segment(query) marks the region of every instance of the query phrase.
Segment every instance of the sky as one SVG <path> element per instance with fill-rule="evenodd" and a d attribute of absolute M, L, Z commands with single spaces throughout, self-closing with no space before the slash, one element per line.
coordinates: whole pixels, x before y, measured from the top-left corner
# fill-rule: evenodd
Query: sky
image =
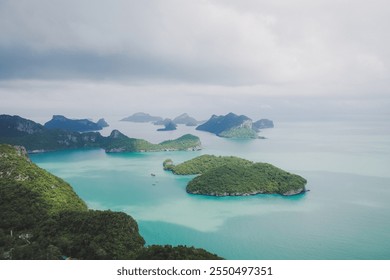
<path fill-rule="evenodd" d="M 389 2 L 380 0 L 367 1 L 327 0 L 275 0 L 271 1 L 253 0 L 153 0 L 144 1 L 124 0 L 67 0 L 0 0 L 0 113 L 23 116 L 34 119 L 49 119 L 54 114 L 62 114 L 72 118 L 95 118 L 111 116 L 124 117 L 140 111 L 171 118 L 185 112 L 199 119 L 206 119 L 211 115 L 232 112 L 247 115 L 253 119 L 268 118 L 278 121 L 297 120 L 359 120 L 369 118 L 376 120 L 390 120 L 390 31 Z"/>

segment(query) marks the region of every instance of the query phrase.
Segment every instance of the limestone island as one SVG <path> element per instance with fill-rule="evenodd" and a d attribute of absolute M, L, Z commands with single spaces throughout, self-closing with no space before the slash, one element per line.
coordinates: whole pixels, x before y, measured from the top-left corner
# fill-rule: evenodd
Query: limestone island
<path fill-rule="evenodd" d="M 248 117 L 244 115 L 237 115 L 233 113 L 230 113 L 224 116 L 212 115 L 210 119 L 204 123 L 196 127 L 196 130 L 205 131 L 212 133 L 220 137 L 228 138 L 247 139 L 263 139 L 265 138 L 257 134 L 261 129 L 266 128 L 273 128 L 273 121 L 266 119 L 262 119 L 256 122 L 254 122 Z"/>
<path fill-rule="evenodd" d="M 164 170 L 168 170 L 178 175 L 198 175 L 187 184 L 186 192 L 193 194 L 216 196 L 245 196 L 259 194 L 279 194 L 285 196 L 297 195 L 306 192 L 305 186 L 307 182 L 303 177 L 287 172 L 268 163 L 257 163 L 237 157 L 229 156 L 203 155 L 176 165 L 174 164 L 172 160 L 168 159 L 163 162 L 163 166 Z"/>

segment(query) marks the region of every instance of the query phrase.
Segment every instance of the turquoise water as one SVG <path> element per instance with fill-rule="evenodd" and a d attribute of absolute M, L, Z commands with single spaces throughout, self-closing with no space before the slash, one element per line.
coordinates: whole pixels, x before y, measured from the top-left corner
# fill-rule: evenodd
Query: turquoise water
<path fill-rule="evenodd" d="M 390 131 L 385 124 L 371 123 L 283 123 L 262 133 L 267 140 L 232 140 L 219 138 L 211 134 L 197 131 L 190 127 L 180 126 L 175 132 L 156 132 L 156 127 L 148 124 L 127 123 L 111 121 L 111 127 L 102 132 L 107 135 L 113 128 L 118 128 L 129 136 L 143 138 L 153 142 L 175 138 L 185 133 L 192 133 L 200 136 L 205 149 L 195 152 L 171 152 L 107 154 L 102 150 L 65 151 L 30 155 L 34 162 L 69 182 L 91 208 L 124 211 L 136 219 L 147 244 L 183 244 L 207 249 L 229 259 L 390 259 Z M 178 163 L 202 154 L 234 155 L 257 161 L 267 162 L 305 177 L 308 181 L 307 187 L 311 191 L 303 195 L 291 197 L 283 197 L 276 195 L 260 195 L 248 197 L 233 197 L 219 198 L 190 195 L 185 192 L 185 186 L 192 176 L 177 176 L 162 170 L 162 163 L 167 157 Z"/>

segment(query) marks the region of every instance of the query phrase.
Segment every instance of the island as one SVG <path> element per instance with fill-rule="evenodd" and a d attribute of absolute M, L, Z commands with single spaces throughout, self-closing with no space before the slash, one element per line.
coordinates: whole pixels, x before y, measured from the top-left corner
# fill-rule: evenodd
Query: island
<path fill-rule="evenodd" d="M 260 119 L 252 124 L 253 129 L 257 131 L 258 132 L 262 129 L 273 128 L 274 126 L 274 124 L 272 120 L 266 119 Z"/>
<path fill-rule="evenodd" d="M 306 179 L 298 175 L 292 174 L 267 163 L 254 162 L 237 157 L 229 156 L 202 155 L 188 161 L 175 165 L 171 159 L 168 159 L 163 162 L 163 168 L 178 175 L 198 175 L 187 184 L 186 192 L 193 194 L 216 196 L 243 196 L 259 194 L 279 194 L 285 196 L 297 195 L 305 192 Z"/>
<path fill-rule="evenodd" d="M 184 113 L 174 118 L 173 121 L 176 124 L 183 124 L 187 126 L 197 126 L 199 122 L 194 118 L 189 116 L 187 113 Z"/>
<path fill-rule="evenodd" d="M 196 130 L 207 131 L 215 134 L 218 136 L 228 138 L 241 138 L 245 139 L 252 138 L 250 139 L 258 138 L 257 132 L 252 128 L 252 120 L 246 116 L 242 115 L 239 116 L 233 113 L 229 113 L 228 115 L 222 116 L 213 115 L 208 121 L 196 127 Z"/>
<path fill-rule="evenodd" d="M 157 245 L 145 246 L 144 238 L 140 235 L 137 222 L 128 214 L 121 212 L 94 210 L 88 209 L 85 202 L 77 195 L 68 183 L 39 167 L 30 161 L 25 147 L 0 144 L 0 259 L 47 260 L 73 259 L 90 260 L 114 260 L 137 259 L 143 260 L 156 259 L 202 259 L 206 260 L 221 259 L 220 257 L 203 249 L 185 246 Z"/>
<path fill-rule="evenodd" d="M 105 127 L 109 127 L 109 125 L 104 118 L 102 118 L 98 120 L 97 123 L 100 127 L 105 128 Z"/>
<path fill-rule="evenodd" d="M 106 137 L 97 132 L 87 132 L 83 133 L 60 129 L 49 129 L 31 120 L 25 119 L 19 116 L 0 115 L 0 143 L 24 146 L 30 152 L 41 152 L 68 149 L 93 148 L 101 148 L 108 152 L 141 152 L 164 151 L 170 151 L 201 150 L 201 143 L 199 137 L 189 134 L 184 135 L 176 139 L 164 141 L 158 144 L 154 144 L 142 139 L 131 138 L 123 134 L 117 130 L 113 130 L 110 135 Z"/>
<path fill-rule="evenodd" d="M 130 116 L 125 118 L 121 119 L 121 121 L 138 122 L 142 122 L 140 123 L 147 122 L 151 122 L 162 121 L 163 119 L 163 118 L 156 116 L 152 116 L 149 114 L 141 112 L 137 112 Z"/>
<path fill-rule="evenodd" d="M 154 123 L 156 125 L 162 123 L 160 124 L 164 125 L 164 128 L 160 128 L 156 130 L 159 131 L 172 131 L 177 129 L 177 125 L 170 119 L 166 119 L 160 122 Z"/>
<path fill-rule="evenodd" d="M 93 131 L 102 130 L 103 126 L 101 125 L 103 121 L 99 120 L 100 124 L 90 121 L 92 120 L 84 119 L 71 119 L 64 117 L 66 116 L 58 115 L 53 115 L 52 119 L 44 124 L 44 127 L 48 129 L 60 129 L 69 131 L 80 132 Z"/>

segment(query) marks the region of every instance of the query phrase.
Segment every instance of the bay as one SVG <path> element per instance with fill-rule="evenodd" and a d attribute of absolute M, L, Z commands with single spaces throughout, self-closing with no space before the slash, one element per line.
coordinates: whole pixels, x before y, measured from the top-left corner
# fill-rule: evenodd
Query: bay
<path fill-rule="evenodd" d="M 277 123 L 276 128 L 263 130 L 260 134 L 268 139 L 242 140 L 223 139 L 208 133 L 197 131 L 192 127 L 179 126 L 177 131 L 157 132 L 157 127 L 151 124 L 123 122 L 108 119 L 111 126 L 103 131 L 106 136 L 115 127 L 130 137 L 143 138 L 155 143 L 176 138 L 186 133 L 196 134 L 202 139 L 203 151 L 107 154 L 101 149 L 62 151 L 31 155 L 32 160 L 40 166 L 69 182 L 92 209 L 108 209 L 126 212 L 136 219 L 147 244 L 179 244 L 204 248 L 228 259 L 390 259 L 390 155 L 390 130 L 385 123 L 371 122 L 303 122 Z M 308 181 L 307 187 L 311 191 L 303 195 L 284 197 L 277 195 L 259 195 L 247 197 L 213 197 L 190 195 L 185 192 L 185 185 L 194 176 L 177 176 L 163 170 L 161 162 L 170 157 L 176 164 L 202 154 L 233 155 L 260 162 L 267 162 L 305 177 Z"/>

